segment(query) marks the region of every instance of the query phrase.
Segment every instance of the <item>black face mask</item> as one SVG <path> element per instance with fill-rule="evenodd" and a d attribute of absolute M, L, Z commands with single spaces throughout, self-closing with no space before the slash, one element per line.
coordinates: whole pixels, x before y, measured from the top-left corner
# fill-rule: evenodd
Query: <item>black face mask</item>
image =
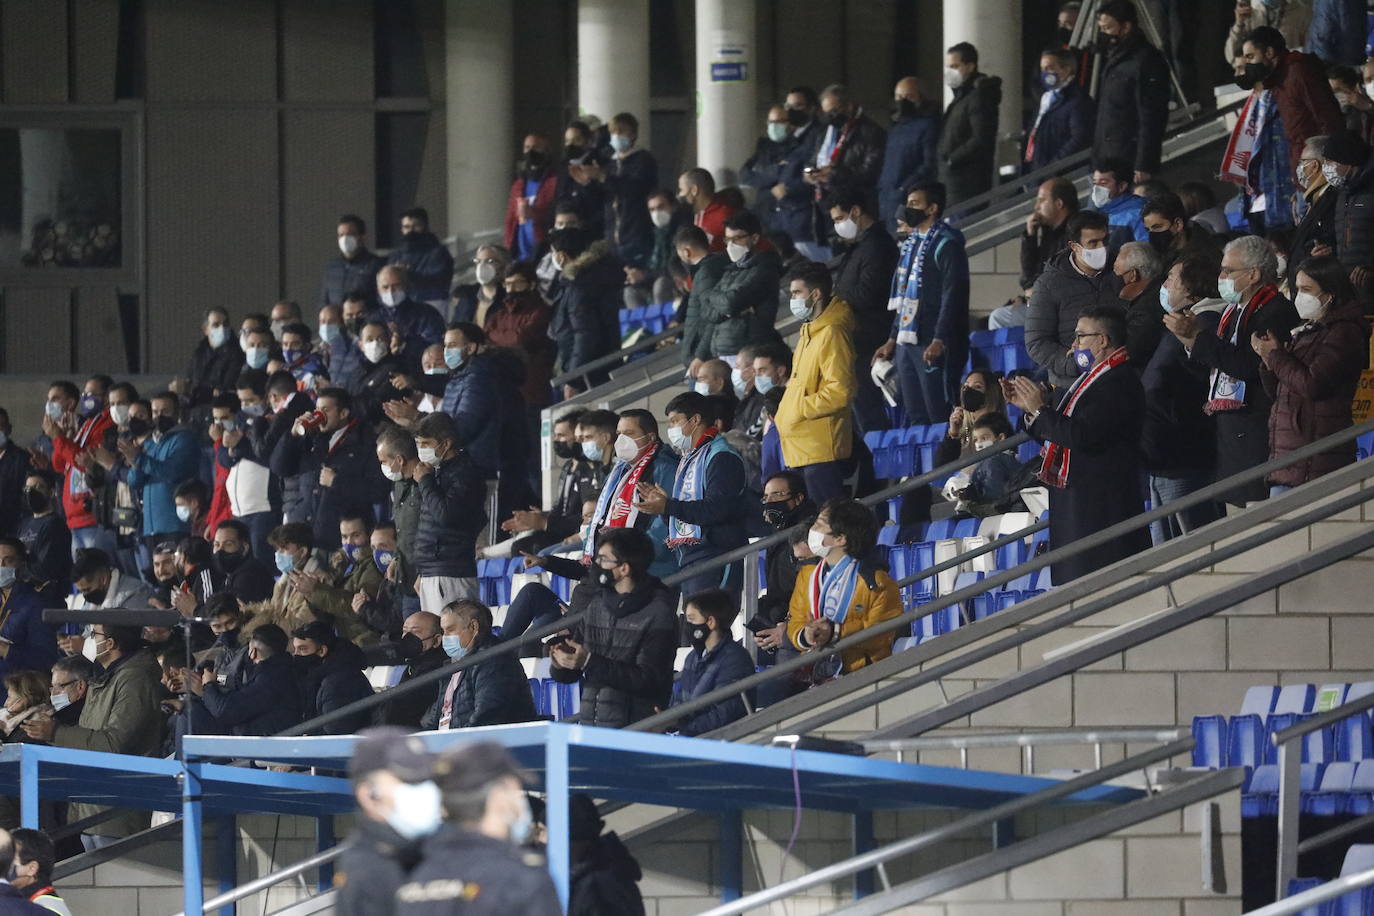
<path fill-rule="evenodd" d="M 1158 253 L 1162 255 L 1166 253 L 1172 244 L 1174 237 L 1172 233 L 1167 231 L 1148 231 L 1148 241 L 1152 248 Z"/>
<path fill-rule="evenodd" d="M 398 649 L 398 653 L 401 658 L 408 660 L 414 659 L 423 653 L 422 639 L 413 633 L 406 633 L 400 638 Z"/>
<path fill-rule="evenodd" d="M 141 418 L 131 418 L 127 426 L 127 430 L 129 438 L 137 438 L 146 435 L 150 430 L 149 423 Z"/>
<path fill-rule="evenodd" d="M 172 417 L 163 415 L 156 418 L 155 425 L 157 432 L 165 434 L 173 429 L 176 425 L 176 420 Z"/>
<path fill-rule="evenodd" d="M 221 550 L 214 553 L 214 561 L 220 572 L 226 575 L 230 575 L 239 569 L 247 558 L 244 554 L 236 553 Z"/>
<path fill-rule="evenodd" d="M 580 159 L 585 153 L 585 148 L 580 145 L 572 144 L 565 147 L 565 158 L 568 160 Z"/>
<path fill-rule="evenodd" d="M 558 458 L 566 460 L 582 457 L 582 451 L 578 442 L 554 441 L 553 446 L 554 453 Z"/>
<path fill-rule="evenodd" d="M 24 492 L 26 503 L 31 513 L 36 515 L 47 510 L 49 503 L 49 498 L 44 492 L 34 489 L 25 489 Z"/>
<path fill-rule="evenodd" d="M 99 589 L 93 589 L 82 592 L 83 597 L 87 603 L 93 606 L 97 606 L 102 605 L 107 596 L 108 588 L 101 588 Z"/>
<path fill-rule="evenodd" d="M 317 655 L 309 655 L 307 656 L 292 656 L 294 665 L 304 674 L 312 672 L 325 662 L 323 658 Z"/>
<path fill-rule="evenodd" d="M 830 125 L 837 128 L 842 128 L 848 122 L 849 118 L 844 112 L 836 111 L 830 114 L 827 119 Z"/>
<path fill-rule="evenodd" d="M 896 100 L 892 113 L 892 117 L 894 121 L 910 118 L 914 116 L 916 112 L 916 104 L 909 99 L 904 98 Z"/>
<path fill-rule="evenodd" d="M 787 525 L 788 518 L 790 514 L 790 510 L 778 507 L 771 506 L 764 509 L 762 513 L 763 519 L 765 523 L 775 530 L 779 530 Z"/>
<path fill-rule="evenodd" d="M 1056 33 L 1058 41 L 1061 45 L 1067 45 L 1072 37 L 1072 29 L 1067 27 L 1059 27 Z"/>
<path fill-rule="evenodd" d="M 961 389 L 960 396 L 961 407 L 968 411 L 977 411 L 982 409 L 986 403 L 986 392 L 976 389 L 965 387 Z"/>
<path fill-rule="evenodd" d="M 686 625 L 688 642 L 695 649 L 700 652 L 704 652 L 706 647 L 706 643 L 710 633 L 709 627 L 705 624 L 698 625 L 687 622 Z"/>
<path fill-rule="evenodd" d="M 1099 33 L 1097 41 L 1097 48 L 1099 52 L 1106 53 L 1112 51 L 1120 42 L 1122 38 L 1118 35 L 1109 35 L 1105 33 Z"/>
<path fill-rule="evenodd" d="M 223 631 L 216 637 L 216 641 L 219 645 L 227 647 L 236 647 L 238 643 L 239 630 L 236 628 Z"/>
<path fill-rule="evenodd" d="M 609 589 L 613 589 L 616 583 L 612 571 L 598 566 L 596 574 L 597 583 L 603 588 Z"/>
<path fill-rule="evenodd" d="M 538 150 L 532 150 L 525 154 L 523 159 L 520 164 L 520 170 L 529 175 L 535 175 L 542 174 L 547 165 L 547 155 Z"/>
<path fill-rule="evenodd" d="M 365 320 L 364 316 L 360 316 L 355 318 L 350 318 L 344 319 L 343 323 L 346 330 L 351 336 L 356 337 L 360 334 Z"/>
<path fill-rule="evenodd" d="M 908 207 L 903 207 L 903 222 L 914 229 L 925 221 L 929 215 L 926 210 Z"/>
<path fill-rule="evenodd" d="M 805 125 L 810 120 L 807 113 L 803 110 L 799 109 L 787 109 L 787 114 L 788 122 L 795 127 L 799 127 Z"/>
<path fill-rule="evenodd" d="M 1235 79 L 1236 84 L 1244 89 L 1250 89 L 1263 82 L 1271 76 L 1273 71 L 1269 64 L 1261 63 L 1246 64 L 1243 75 Z"/>

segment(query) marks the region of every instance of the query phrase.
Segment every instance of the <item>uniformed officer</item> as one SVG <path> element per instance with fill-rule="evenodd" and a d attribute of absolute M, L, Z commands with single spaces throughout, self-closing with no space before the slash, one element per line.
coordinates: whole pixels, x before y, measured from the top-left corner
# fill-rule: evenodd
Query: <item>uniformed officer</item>
<path fill-rule="evenodd" d="M 333 884 L 339 889 L 338 912 L 344 916 L 388 916 L 396 911 L 396 892 L 421 858 L 421 842 L 441 825 L 440 792 L 433 779 L 435 760 L 420 740 L 399 727 L 378 727 L 361 731 L 349 768 L 360 813 L 350 847 L 339 859 Z"/>
<path fill-rule="evenodd" d="M 396 893 L 399 916 L 561 916 L 562 911 L 543 857 L 518 848 L 529 838 L 534 822 L 517 767 L 504 748 L 492 742 L 462 744 L 443 753 L 435 767 L 435 778 L 442 796 L 445 824 L 424 843 L 423 859 Z"/>

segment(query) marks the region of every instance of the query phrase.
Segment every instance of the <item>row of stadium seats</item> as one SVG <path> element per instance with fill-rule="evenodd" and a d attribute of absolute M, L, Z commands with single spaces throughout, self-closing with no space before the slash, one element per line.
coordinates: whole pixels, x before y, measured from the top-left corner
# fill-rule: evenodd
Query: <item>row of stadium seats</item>
<path fill-rule="evenodd" d="M 619 310 L 619 320 L 622 339 L 633 331 L 642 330 L 653 336 L 666 330 L 669 322 L 675 317 L 676 303 L 670 302 L 649 305 Z"/>
<path fill-rule="evenodd" d="M 1282 688 L 1270 685 L 1251 687 L 1247 692 L 1239 715 L 1229 717 L 1218 715 L 1194 717 L 1192 731 L 1197 743 L 1193 752 L 1193 765 L 1204 767 L 1241 766 L 1256 767 L 1277 762 L 1277 750 L 1269 736 L 1314 715 L 1374 693 L 1374 681 L 1352 684 L 1329 684 L 1319 687 L 1309 684 L 1288 685 Z M 1374 759 L 1374 740 L 1371 736 L 1371 718 L 1362 713 L 1347 718 L 1334 726 L 1310 733 L 1302 740 L 1302 761 L 1313 763 Z"/>
<path fill-rule="evenodd" d="M 1374 887 L 1367 887 L 1349 892 L 1340 897 L 1303 910 L 1300 916 L 1366 916 L 1374 912 Z M 1374 868 L 1374 844 L 1354 844 L 1347 849 L 1340 871 L 1340 876 L 1352 875 Z M 1296 878 L 1289 881 L 1287 895 L 1292 896 L 1325 883 L 1325 878 Z"/>

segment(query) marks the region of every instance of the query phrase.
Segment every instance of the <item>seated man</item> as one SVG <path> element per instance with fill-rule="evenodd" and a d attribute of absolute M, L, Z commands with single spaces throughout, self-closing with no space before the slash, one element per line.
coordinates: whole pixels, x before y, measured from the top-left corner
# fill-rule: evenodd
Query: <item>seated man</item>
<path fill-rule="evenodd" d="M 365 663 L 362 650 L 349 641 L 339 638 L 327 623 L 317 620 L 295 629 L 292 634 L 292 649 L 299 671 L 303 672 L 303 715 L 307 720 L 335 711 L 374 694 L 373 688 L 362 670 Z M 320 730 L 328 734 L 351 734 L 371 724 L 372 710 L 363 710 L 322 726 Z"/>
<path fill-rule="evenodd" d="M 421 723 L 422 730 L 443 730 L 534 721 L 537 715 L 524 670 L 516 654 L 507 652 L 493 655 L 490 659 L 455 673 L 443 686 Z M 492 620 L 490 609 L 479 602 L 469 599 L 460 599 L 445 607 L 441 616 L 443 631 L 442 643 L 445 654 L 455 662 L 473 654 L 500 644 L 500 640 L 491 634 Z"/>
<path fill-rule="evenodd" d="M 376 641 L 376 634 L 354 610 L 355 597 L 361 593 L 367 601 L 377 599 L 383 577 L 376 565 L 370 544 L 371 526 L 365 517 L 347 514 L 340 519 L 339 526 L 342 549 L 331 556 L 328 570 L 323 580 L 308 576 L 301 576 L 297 585 L 307 604 L 319 617 L 331 620 L 340 636 L 360 644 Z"/>
<path fill-rule="evenodd" d="M 443 631 L 440 616 L 419 610 L 405 619 L 401 637 L 394 649 L 399 663 L 405 666 L 397 687 L 448 663 L 449 658 L 442 645 Z M 430 694 L 425 691 L 414 691 L 382 706 L 379 717 L 382 725 L 404 726 L 409 731 L 421 730 L 423 719 L 432 702 Z"/>
<path fill-rule="evenodd" d="M 329 573 L 314 554 L 314 536 L 309 524 L 293 522 L 277 526 L 269 535 L 269 543 L 274 547 L 276 566 L 281 574 L 268 601 L 248 606 L 248 610 L 254 615 L 249 629 L 265 623 L 273 623 L 287 630 L 293 630 L 317 619 L 318 615 L 309 604 L 305 590 L 313 590 L 313 585 L 322 582 Z"/>
<path fill-rule="evenodd" d="M 821 562 L 808 573 L 799 574 L 790 602 L 787 637 L 793 646 L 804 652 L 813 651 L 903 613 L 898 587 L 886 571 L 876 568 L 867 560 L 875 545 L 878 525 L 872 511 L 855 500 L 839 499 L 826 503 L 808 535 L 808 548 Z M 890 630 L 817 663 L 811 671 L 812 684 L 820 683 L 890 656 L 896 633 Z"/>
<path fill-rule="evenodd" d="M 685 660 L 674 705 L 684 703 L 754 674 L 754 664 L 747 651 L 732 638 L 731 626 L 739 610 L 739 603 L 723 589 L 712 589 L 691 595 L 686 599 L 685 620 L 692 651 Z M 698 736 L 746 716 L 745 702 L 738 696 L 733 696 L 688 716 L 678 723 L 678 732 L 685 736 Z"/>
<path fill-rule="evenodd" d="M 224 577 L 223 590 L 231 593 L 242 602 L 257 602 L 269 599 L 274 583 L 272 573 L 267 566 L 253 555 L 250 529 L 245 523 L 235 518 L 220 521 L 213 533 L 214 569 Z"/>
<path fill-rule="evenodd" d="M 286 633 L 279 627 L 269 624 L 257 628 L 250 638 L 242 683 L 235 688 L 221 685 L 211 669 L 204 670 L 199 680 L 191 678 L 187 684 L 205 710 L 222 731 L 238 735 L 271 735 L 298 724 L 302 717 L 301 688 L 288 646 Z"/>

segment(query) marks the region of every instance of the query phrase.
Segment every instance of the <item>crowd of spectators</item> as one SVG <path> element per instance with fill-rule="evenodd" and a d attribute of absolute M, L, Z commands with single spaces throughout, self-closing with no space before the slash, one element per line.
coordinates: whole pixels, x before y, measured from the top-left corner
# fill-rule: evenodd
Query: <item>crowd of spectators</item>
<path fill-rule="evenodd" d="M 1297 49 L 1257 4 L 1254 27 L 1228 39 L 1248 101 L 1220 171 L 1239 187 L 1228 213 L 1209 184 L 1168 185 L 1159 174 L 1169 72 L 1126 0 L 1100 5 L 1101 88 L 1095 101 L 1081 86 L 1083 55 L 1056 45 L 1039 57 L 1041 100 L 1026 128 L 1023 167 L 1032 172 L 1091 149 L 1091 165 L 1042 181 L 1023 233 L 1017 294 L 991 315 L 992 328 L 1022 326 L 1032 368 L 1005 375 L 970 364 L 970 274 L 960 217 L 992 183 L 1001 89 L 967 42 L 948 49 L 944 79 L 954 99 L 942 114 L 918 79 L 900 79 L 885 128 L 840 85 L 794 88 L 768 112 L 766 131 L 733 188 L 692 167 L 665 189 L 633 114 L 571 122 L 559 156 L 548 137 L 527 136 L 505 216 L 503 245 L 484 245 L 461 271 L 419 207 L 402 214 L 402 244 L 384 256 L 369 250 L 364 219 L 342 215 L 313 326 L 295 301 L 239 317 L 210 307 L 184 375 L 152 393 L 101 375 L 48 387 L 41 428 L 20 436 L 0 408 L 0 669 L 5 686 L 4 739 L 129 754 L 172 755 L 185 733 L 272 734 L 374 695 L 368 669 L 392 668 L 400 685 L 470 656 L 480 661 L 424 692 L 402 691 L 380 707 L 329 719 L 322 730 L 348 734 L 370 725 L 447 729 L 528 721 L 538 716 L 518 655 L 491 649 L 573 611 L 582 622 L 528 653 L 547 657 L 552 680 L 581 686 L 581 722 L 620 728 L 899 615 L 904 605 L 875 545 L 885 522 L 905 537 L 934 511 L 984 515 L 1019 506 L 1022 487 L 1049 489 L 1050 545 L 1058 548 L 1351 425 L 1354 389 L 1368 361 L 1374 215 L 1368 84 Z M 549 442 L 557 478 L 549 502 L 539 499 L 539 411 L 606 379 L 605 370 L 575 371 L 620 349 L 622 310 L 671 300 L 686 386 L 662 411 L 555 408 Z M 999 445 L 1022 428 L 1044 446 L 1031 463 L 993 453 L 938 493 L 911 494 L 900 517 L 883 518 L 858 500 L 879 487 L 865 434 L 886 430 L 900 414 L 903 424 L 946 427 L 939 464 Z M 1059 584 L 1200 526 L 1355 459 L 1352 442 L 1055 565 Z M 753 697 L 765 704 L 887 657 L 894 632 L 829 653 Z M 478 562 L 517 556 L 528 573 L 573 582 L 566 604 L 547 578 L 523 583 L 502 613 L 480 601 Z M 766 588 L 737 642 L 744 563 L 717 561 L 758 535 L 794 530 L 766 552 Z M 165 608 L 182 618 L 176 627 L 46 624 L 43 608 Z M 680 717 L 677 732 L 701 735 L 746 714 L 738 695 Z M 117 811 L 85 828 L 88 848 L 146 827 L 146 815 Z M 47 812 L 54 825 L 102 813 L 76 803 Z M 793 348 L 778 327 L 801 320 Z M 1084 176 L 1092 189 L 1081 201 L 1071 179 Z"/>

